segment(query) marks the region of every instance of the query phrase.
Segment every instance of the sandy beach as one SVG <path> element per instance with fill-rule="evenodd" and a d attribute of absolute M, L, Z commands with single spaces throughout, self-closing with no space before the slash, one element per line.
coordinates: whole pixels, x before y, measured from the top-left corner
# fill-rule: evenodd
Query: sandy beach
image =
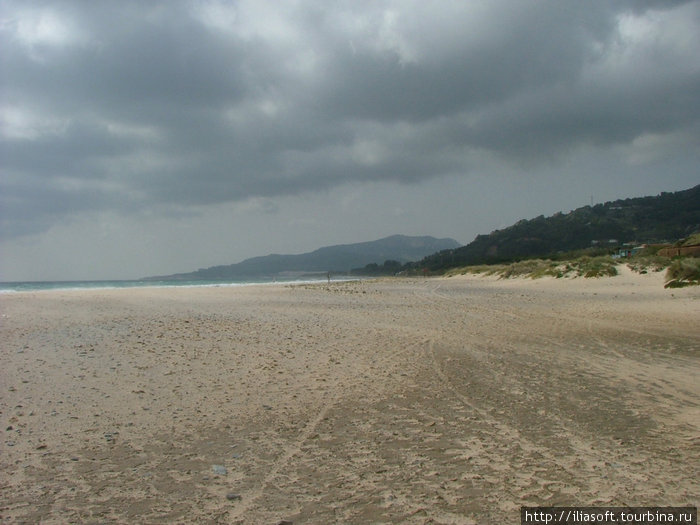
<path fill-rule="evenodd" d="M 247 524 L 358 523 L 460 524 L 519 523 L 521 505 L 700 505 L 700 288 L 664 290 L 662 274 L 637 275 L 621 267 L 621 276 L 602 279 L 498 279 L 479 276 L 367 281 L 311 285 L 70 291 L 5 294 L 0 297 L 0 452 L 0 521 L 4 523 L 243 523 Z"/>

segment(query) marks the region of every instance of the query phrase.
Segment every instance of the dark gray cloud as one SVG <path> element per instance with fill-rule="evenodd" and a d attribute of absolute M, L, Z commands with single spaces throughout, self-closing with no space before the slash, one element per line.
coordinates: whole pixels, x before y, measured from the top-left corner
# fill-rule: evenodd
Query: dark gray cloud
<path fill-rule="evenodd" d="M 242 2 L 206 0 L 155 2 L 66 2 L 0 2 L 0 99 L 2 175 L 0 181 L 0 234 L 4 239 L 40 232 L 89 211 L 187 213 L 191 207 L 331 190 L 347 183 L 393 181 L 412 184 L 445 176 L 489 176 L 485 167 L 508 170 L 520 165 L 528 176 L 585 148 L 593 156 L 651 141 L 655 148 L 677 152 L 699 143 L 700 101 L 700 2 L 638 1 L 449 2 L 371 1 Z M 687 164 L 684 181 L 697 168 Z"/>

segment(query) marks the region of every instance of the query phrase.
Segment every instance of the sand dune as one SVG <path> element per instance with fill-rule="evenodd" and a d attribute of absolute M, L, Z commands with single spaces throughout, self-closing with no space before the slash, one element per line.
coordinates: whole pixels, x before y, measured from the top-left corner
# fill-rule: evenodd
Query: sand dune
<path fill-rule="evenodd" d="M 280 523 L 517 523 L 520 505 L 699 505 L 700 496 L 700 289 L 663 290 L 661 276 L 624 273 L 609 279 L 539 280 L 464 277 L 235 288 L 145 289 L 8 294 L 0 297 L 2 321 L 0 328 L 1 521 L 9 523 Z"/>

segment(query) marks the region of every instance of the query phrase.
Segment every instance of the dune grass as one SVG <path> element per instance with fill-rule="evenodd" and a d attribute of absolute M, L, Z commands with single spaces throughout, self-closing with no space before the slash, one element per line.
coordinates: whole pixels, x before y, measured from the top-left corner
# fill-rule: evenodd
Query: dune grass
<path fill-rule="evenodd" d="M 700 259 L 696 258 L 687 257 L 674 260 L 668 268 L 666 274 L 667 283 L 665 285 L 666 288 L 676 288 L 693 285 L 700 285 Z"/>
<path fill-rule="evenodd" d="M 448 276 L 470 274 L 494 275 L 504 278 L 527 277 L 535 279 L 549 276 L 557 278 L 572 277 L 586 277 L 591 278 L 617 275 L 616 263 L 612 258 L 603 256 L 597 257 L 584 256 L 570 261 L 557 261 L 542 259 L 529 259 L 508 264 L 480 265 L 452 269 L 444 275 Z"/>
<path fill-rule="evenodd" d="M 691 257 L 673 259 L 666 257 L 651 255 L 638 256 L 625 261 L 606 256 L 600 256 L 596 257 L 584 256 L 569 260 L 560 261 L 543 259 L 529 259 L 506 264 L 478 265 L 454 268 L 446 272 L 445 276 L 472 274 L 508 278 L 524 277 L 535 279 L 544 277 L 567 278 L 575 278 L 580 277 L 589 278 L 608 277 L 618 275 L 618 265 L 625 264 L 634 271 L 641 274 L 666 270 L 666 288 L 675 288 L 694 285 L 700 285 L 700 259 Z"/>

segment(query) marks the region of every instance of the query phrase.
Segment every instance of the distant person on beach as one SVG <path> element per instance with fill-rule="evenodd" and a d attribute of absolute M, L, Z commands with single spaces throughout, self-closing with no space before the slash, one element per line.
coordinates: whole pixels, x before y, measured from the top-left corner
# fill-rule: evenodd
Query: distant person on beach
<path fill-rule="evenodd" d="M 329 272 L 327 272 L 328 285 L 329 284 L 330 284 L 331 277 L 331 273 Z"/>

